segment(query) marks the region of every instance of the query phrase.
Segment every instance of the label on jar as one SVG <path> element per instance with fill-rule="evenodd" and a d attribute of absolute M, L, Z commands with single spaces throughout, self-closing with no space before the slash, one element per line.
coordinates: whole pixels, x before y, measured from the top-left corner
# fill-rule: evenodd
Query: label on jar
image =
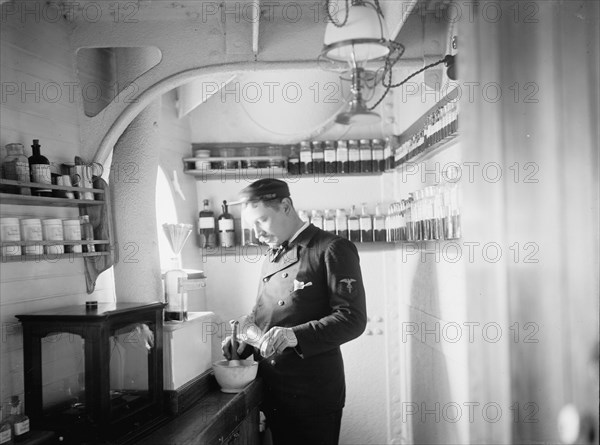
<path fill-rule="evenodd" d="M 351 231 L 358 230 L 360 229 L 359 224 L 359 220 L 357 219 L 349 219 L 348 222 L 348 229 Z"/>
<path fill-rule="evenodd" d="M 222 219 L 218 221 L 219 230 L 222 231 L 233 231 L 234 229 L 234 220 L 232 219 Z"/>
<path fill-rule="evenodd" d="M 360 224 L 361 230 L 372 230 L 372 221 L 370 217 L 368 216 L 364 216 L 366 217 L 360 217 Z"/>
<path fill-rule="evenodd" d="M 379 161 L 384 159 L 384 154 L 383 150 L 379 149 L 375 149 L 377 150 L 373 150 L 373 160 Z"/>
<path fill-rule="evenodd" d="M 0 444 L 2 444 L 9 443 L 11 439 L 11 430 L 10 428 L 5 431 L 0 432 Z"/>
<path fill-rule="evenodd" d="M 19 436 L 29 432 L 30 427 L 29 424 L 29 419 L 20 422 L 14 423 L 14 426 L 15 436 Z"/>
<path fill-rule="evenodd" d="M 34 164 L 30 166 L 31 168 L 31 173 L 33 181 L 39 183 L 50 184 L 52 183 L 51 176 L 51 170 L 50 165 L 46 164 Z"/>
<path fill-rule="evenodd" d="M 199 217 L 199 228 L 203 229 L 210 228 L 215 228 L 215 221 L 213 217 Z"/>
<path fill-rule="evenodd" d="M 348 160 L 348 149 L 346 148 L 342 148 L 338 147 L 336 153 L 336 157 L 338 162 L 347 162 Z"/>
<path fill-rule="evenodd" d="M 372 160 L 372 155 L 371 148 L 362 148 L 364 149 L 360 149 L 359 152 L 360 160 L 368 160 L 368 161 Z"/>
<path fill-rule="evenodd" d="M 336 154 L 335 150 L 326 150 L 324 153 L 324 158 L 325 162 L 336 162 Z"/>
<path fill-rule="evenodd" d="M 329 219 L 325 219 L 324 224 L 324 230 L 327 231 L 335 231 L 335 220 Z"/>
<path fill-rule="evenodd" d="M 349 161 L 351 162 L 360 160 L 360 154 L 358 149 L 349 149 L 348 151 Z"/>
<path fill-rule="evenodd" d="M 300 154 L 300 161 L 304 163 L 308 163 L 312 161 L 312 153 L 309 151 L 301 151 Z"/>
<path fill-rule="evenodd" d="M 324 159 L 324 153 L 321 151 L 313 151 L 312 156 L 314 161 L 319 161 Z"/>

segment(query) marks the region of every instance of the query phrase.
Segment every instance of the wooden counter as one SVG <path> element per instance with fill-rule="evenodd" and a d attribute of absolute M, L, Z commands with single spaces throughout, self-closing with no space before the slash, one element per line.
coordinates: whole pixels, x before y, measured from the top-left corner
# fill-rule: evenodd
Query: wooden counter
<path fill-rule="evenodd" d="M 259 411 L 258 407 L 262 396 L 262 383 L 259 378 L 253 382 L 241 392 L 236 394 L 229 394 L 221 392 L 214 376 L 210 375 L 208 379 L 209 390 L 195 403 L 182 413 L 174 417 L 151 433 L 135 442 L 135 445 L 167 445 L 171 444 L 184 445 L 196 444 L 201 445 L 260 445 L 259 426 Z"/>

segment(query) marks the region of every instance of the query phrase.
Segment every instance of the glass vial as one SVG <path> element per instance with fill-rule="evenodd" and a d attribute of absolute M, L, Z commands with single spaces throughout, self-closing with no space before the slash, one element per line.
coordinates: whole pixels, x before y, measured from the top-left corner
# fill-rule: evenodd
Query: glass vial
<path fill-rule="evenodd" d="M 203 208 L 199 213 L 197 234 L 198 236 L 198 244 L 200 248 L 216 248 L 216 236 L 214 212 L 210 208 L 210 201 L 207 199 L 203 199 Z"/>
<path fill-rule="evenodd" d="M 336 221 L 334 215 L 330 210 L 331 209 L 326 209 L 324 215 L 324 230 L 329 233 L 334 234 L 336 234 Z"/>
<path fill-rule="evenodd" d="M 373 242 L 373 224 L 371 215 L 367 212 L 366 203 L 362 203 L 361 214 L 359 218 L 360 234 L 360 242 Z"/>
<path fill-rule="evenodd" d="M 382 172 L 386 170 L 385 163 L 386 163 L 385 158 L 384 149 L 385 151 L 385 143 L 383 139 L 372 139 L 372 152 L 373 162 L 372 164 L 374 172 Z"/>
<path fill-rule="evenodd" d="M 348 224 L 346 212 L 344 209 L 337 209 L 336 212 L 335 223 L 336 231 L 336 235 L 340 236 L 340 237 L 348 239 L 349 237 L 348 228 Z"/>
<path fill-rule="evenodd" d="M 360 172 L 360 159 L 359 142 L 355 140 L 349 140 L 348 143 L 348 173 L 355 173 Z"/>
<path fill-rule="evenodd" d="M 373 172 L 373 162 L 372 149 L 370 140 L 366 139 L 362 139 L 359 143 L 360 172 L 367 173 Z"/>
<path fill-rule="evenodd" d="M 377 204 L 375 208 L 375 215 L 373 219 L 373 235 L 374 241 L 379 242 L 383 242 L 387 241 L 385 220 L 385 216 L 381 212 L 380 204 Z"/>
<path fill-rule="evenodd" d="M 290 155 L 288 159 L 288 172 L 292 175 L 298 175 L 300 172 L 300 162 L 299 147 L 294 145 L 291 149 Z"/>
<path fill-rule="evenodd" d="M 13 180 L 21 182 L 30 182 L 30 170 L 28 158 L 24 155 L 24 148 L 22 144 L 18 143 L 11 143 L 6 145 L 7 156 L 3 160 L 2 166 L 3 170 L 3 177 L 9 180 Z M 23 195 L 31 195 L 31 189 L 28 187 L 19 187 L 19 193 Z"/>
<path fill-rule="evenodd" d="M 310 174 L 313 172 L 312 159 L 312 153 L 311 146 L 309 141 L 302 141 L 300 144 L 300 174 Z"/>
<path fill-rule="evenodd" d="M 354 205 L 352 205 L 351 211 L 348 217 L 348 222 L 349 240 L 353 242 L 361 242 L 360 229 L 360 224 L 358 215 L 356 214 L 356 210 Z"/>
<path fill-rule="evenodd" d="M 337 141 L 336 154 L 336 173 L 348 173 L 349 169 L 348 148 L 347 141 L 343 140 L 339 140 L 341 141 Z"/>
<path fill-rule="evenodd" d="M 313 173 L 320 175 L 325 173 L 325 169 L 324 152 L 323 143 L 320 141 L 313 141 L 312 144 L 312 155 L 313 169 Z"/>
<path fill-rule="evenodd" d="M 336 150 L 335 146 L 334 141 L 324 141 L 324 171 L 326 175 L 332 175 L 336 173 Z"/>
<path fill-rule="evenodd" d="M 227 202 L 228 201 L 224 200 L 222 206 L 222 213 L 218 219 L 218 230 L 220 246 L 227 248 L 233 247 L 235 244 L 235 236 L 234 219 L 232 215 L 228 213 L 228 207 Z"/>

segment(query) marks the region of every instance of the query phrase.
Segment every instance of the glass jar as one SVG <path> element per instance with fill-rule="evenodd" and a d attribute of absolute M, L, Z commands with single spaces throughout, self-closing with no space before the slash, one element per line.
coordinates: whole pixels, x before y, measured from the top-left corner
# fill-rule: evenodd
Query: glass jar
<path fill-rule="evenodd" d="M 30 172 L 29 161 L 24 152 L 24 146 L 19 143 L 11 143 L 6 145 L 7 155 L 3 160 L 3 178 L 10 180 L 15 180 L 21 182 L 30 182 Z M 31 189 L 28 187 L 19 187 L 19 193 L 23 195 L 31 195 Z"/>

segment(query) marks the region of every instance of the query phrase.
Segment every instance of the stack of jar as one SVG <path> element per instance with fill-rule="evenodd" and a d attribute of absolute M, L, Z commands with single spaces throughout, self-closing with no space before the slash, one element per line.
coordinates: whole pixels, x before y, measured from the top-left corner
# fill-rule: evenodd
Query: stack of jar
<path fill-rule="evenodd" d="M 423 127 L 410 138 L 397 147 L 394 154 L 394 166 L 398 166 L 406 162 L 426 149 L 451 136 L 455 135 L 458 130 L 458 119 L 459 111 L 457 102 L 449 102 L 435 110 L 427 116 Z"/>
<path fill-rule="evenodd" d="M 0 240 L 3 244 L 2 249 L 2 257 L 10 256 L 50 254 L 55 255 L 66 253 L 90 253 L 95 252 L 95 244 L 61 244 L 60 241 L 71 241 L 94 240 L 94 230 L 88 215 L 83 215 L 76 219 L 49 219 L 4 217 L 0 219 Z M 56 242 L 49 245 L 35 244 L 34 241 L 49 241 Z M 23 246 L 19 245 L 19 241 L 28 241 Z"/>
<path fill-rule="evenodd" d="M 293 147 L 288 162 L 288 172 L 295 175 L 321 175 L 383 172 L 393 168 L 393 157 L 390 138 L 386 139 L 373 139 L 326 141 L 301 141 L 299 146 Z"/>
<path fill-rule="evenodd" d="M 458 203 L 458 185 L 454 183 L 447 183 L 442 185 L 429 186 L 410 194 L 408 199 L 393 203 L 388 208 L 387 226 L 388 240 L 393 242 L 404 241 L 410 241 L 456 239 L 461 237 L 460 213 Z"/>
<path fill-rule="evenodd" d="M 300 210 L 299 215 L 302 220 L 310 222 L 314 225 L 326 231 L 348 239 L 354 242 L 383 242 L 387 241 L 385 222 L 385 215 L 383 215 L 379 203 L 375 208 L 375 215 L 369 213 L 366 203 L 362 203 L 359 215 L 355 205 L 352 206 L 349 212 L 345 209 L 341 208 L 336 209 L 314 210 L 309 211 Z"/>
<path fill-rule="evenodd" d="M 41 146 L 38 139 L 34 139 L 32 146 L 32 154 L 29 158 L 25 156 L 23 144 L 19 143 L 11 143 L 6 145 L 7 156 L 3 159 L 2 166 L 2 174 L 5 179 L 17 181 L 23 183 L 32 182 L 40 184 L 52 184 L 51 167 L 47 158 L 40 153 Z M 39 196 L 52 196 L 51 189 L 41 188 L 34 188 L 33 193 Z M 18 187 L 18 194 L 31 195 L 32 191 L 29 187 Z"/>

